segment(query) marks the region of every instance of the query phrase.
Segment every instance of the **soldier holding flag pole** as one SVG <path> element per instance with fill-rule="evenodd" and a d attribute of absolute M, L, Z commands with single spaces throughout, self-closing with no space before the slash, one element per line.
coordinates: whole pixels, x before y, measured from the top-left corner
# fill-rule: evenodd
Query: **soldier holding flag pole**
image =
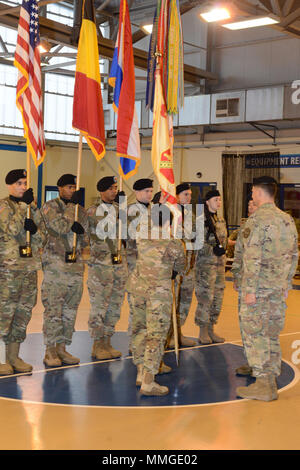
<path fill-rule="evenodd" d="M 181 215 L 178 210 L 173 169 L 173 121 L 172 114 L 178 113 L 178 96 L 183 105 L 183 67 L 182 36 L 179 6 L 176 0 L 169 1 L 158 1 L 153 24 L 153 32 L 150 42 L 148 76 L 147 97 L 148 108 L 153 109 L 152 165 L 162 191 L 162 195 L 166 197 L 166 203 L 174 214 L 173 232 L 175 235 Z M 179 355 L 177 318 L 173 309 L 173 327 L 177 364 Z M 154 95 L 151 91 L 153 82 L 155 82 Z M 175 296 L 175 279 L 173 279 L 173 291 Z M 156 65 L 154 62 L 153 53 L 155 49 Z M 177 305 L 176 298 L 172 305 Z"/>
<path fill-rule="evenodd" d="M 50 240 L 43 255 L 43 262 L 45 275 L 42 287 L 42 299 L 45 307 L 44 320 L 44 331 L 46 350 L 44 361 L 47 366 L 54 367 L 62 363 L 77 364 L 80 360 L 66 351 L 65 347 L 71 344 L 77 310 L 82 295 L 84 266 L 81 254 L 83 248 L 88 245 L 88 221 L 86 211 L 79 205 L 80 199 L 80 178 L 82 158 L 82 141 L 84 136 L 96 159 L 100 160 L 105 154 L 105 136 L 99 64 L 99 54 L 93 0 L 84 0 L 82 6 L 82 17 L 78 47 L 73 106 L 73 127 L 80 131 L 79 139 L 77 169 L 77 176 L 70 174 L 61 175 L 57 183 L 59 189 L 60 197 L 44 205 L 43 212 Z M 59 298 L 54 296 L 59 291 Z M 60 283 L 59 289 L 56 283 Z"/>
<path fill-rule="evenodd" d="M 40 54 L 38 46 L 40 41 L 39 33 L 38 6 L 36 0 L 24 0 L 21 7 L 20 14 L 14 64 L 18 70 L 18 75 L 16 104 L 22 115 L 24 131 L 27 147 L 27 171 L 23 169 L 12 170 L 6 176 L 5 181 L 7 185 L 9 196 L 0 201 L 0 274 L 1 282 L 0 303 L 1 307 L 0 320 L 0 375 L 9 375 L 15 372 L 28 372 L 32 371 L 32 366 L 19 357 L 20 345 L 25 340 L 27 327 L 37 298 L 37 270 L 41 268 L 40 252 L 45 242 L 45 228 L 39 211 L 34 202 L 33 190 L 30 186 L 30 155 L 33 157 L 36 167 L 42 162 L 45 156 L 45 145 L 43 127 L 41 81 Z"/>

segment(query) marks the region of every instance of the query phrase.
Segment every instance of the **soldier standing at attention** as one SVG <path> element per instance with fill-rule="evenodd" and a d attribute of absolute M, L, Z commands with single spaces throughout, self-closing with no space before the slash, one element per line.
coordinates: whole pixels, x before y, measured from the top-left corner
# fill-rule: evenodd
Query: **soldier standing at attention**
<path fill-rule="evenodd" d="M 32 314 L 32 310 L 36 303 L 37 297 L 37 272 L 41 267 L 40 251 L 44 246 L 46 239 L 44 223 L 39 210 L 34 202 L 33 192 L 31 188 L 27 189 L 26 171 L 22 169 L 9 171 L 5 180 L 10 195 L 0 201 L 0 280 L 1 284 L 0 295 L 1 308 L 0 317 L 0 343 L 4 342 L 6 346 L 6 358 L 5 363 L 0 364 L 0 375 L 10 375 L 14 372 L 31 372 L 32 366 L 24 362 L 19 356 L 20 344 L 26 339 L 26 330 Z M 30 232 L 31 256 L 24 256 L 23 248 L 26 244 L 26 231 Z M 28 204 L 31 205 L 31 218 L 26 217 Z"/>
<path fill-rule="evenodd" d="M 238 231 L 236 229 L 237 235 L 234 250 L 234 260 L 232 266 L 231 271 L 233 275 L 234 284 L 234 288 L 238 293 L 238 306 L 239 320 L 241 325 L 240 316 L 241 294 L 241 283 L 243 268 L 243 230 L 247 219 L 242 217 Z M 247 363 L 240 366 L 235 370 L 237 375 L 252 375 L 252 370 Z M 255 212 L 257 208 L 252 199 L 248 202 L 248 218 Z M 241 330 L 242 339 L 243 337 L 243 331 Z"/>
<path fill-rule="evenodd" d="M 183 346 L 195 346 L 196 342 L 184 336 L 181 332 L 181 328 L 183 327 L 188 315 L 191 305 L 195 281 L 195 250 L 186 250 L 186 270 L 184 274 L 178 278 L 176 278 L 175 285 L 175 291 L 179 292 L 178 307 L 179 320 L 180 326 L 179 343 Z M 187 214 L 186 206 L 191 204 L 192 193 L 190 185 L 187 183 L 182 183 L 176 186 L 176 194 L 178 203 L 178 207 L 182 214 L 182 236 L 184 237 L 189 228 L 191 232 L 194 227 L 192 227 L 193 223 L 190 224 L 184 219 Z M 169 347 L 174 346 L 174 338 L 172 334 L 169 344 Z M 191 244 L 191 239 L 187 241 Z M 183 237 L 183 242 L 186 242 Z M 179 285 L 179 290 L 178 289 L 178 283 Z"/>
<path fill-rule="evenodd" d="M 141 385 L 140 394 L 158 396 L 165 395 L 169 392 L 168 387 L 162 386 L 155 382 L 155 377 L 159 372 L 164 352 L 165 344 L 171 321 L 172 303 L 172 272 L 175 271 L 181 274 L 185 267 L 185 257 L 184 248 L 181 240 L 172 239 L 170 235 L 170 228 L 171 212 L 165 205 L 155 205 L 152 209 L 153 228 L 157 228 L 159 232 L 159 238 L 155 235 L 150 239 L 137 239 L 137 245 L 138 255 L 135 269 L 132 275 L 131 289 L 132 297 L 132 343 L 133 361 L 137 368 L 136 385 Z M 162 239 L 162 232 L 169 230 L 169 238 Z"/>
<path fill-rule="evenodd" d="M 237 396 L 245 398 L 267 401 L 271 401 L 278 398 L 276 379 L 281 373 L 281 353 L 279 335 L 284 326 L 286 305 L 288 290 L 292 288 L 292 279 L 295 273 L 298 260 L 298 236 L 294 221 L 291 217 L 276 207 L 274 202 L 277 189 L 276 179 L 266 176 L 254 178 L 252 192 L 253 202 L 257 206 L 257 210 L 247 221 L 243 229 L 243 251 L 241 287 L 241 300 L 240 317 L 242 334 L 246 356 L 256 382 L 246 387 L 237 387 Z"/>
<path fill-rule="evenodd" d="M 94 205 L 88 209 L 89 230 L 91 251 L 90 256 L 87 282 L 91 307 L 88 324 L 90 334 L 94 341 L 92 351 L 92 357 L 99 360 L 109 359 L 121 357 L 122 353 L 111 346 L 111 338 L 115 331 L 115 326 L 119 319 L 122 305 L 124 299 L 127 276 L 126 256 L 123 244 L 121 246 L 121 253 L 119 253 L 119 242 L 118 205 L 114 202 L 118 191 L 116 176 L 107 176 L 98 181 L 97 186 L 100 196 Z"/>
<path fill-rule="evenodd" d="M 225 285 L 225 252 L 227 241 L 227 230 L 225 220 L 216 213 L 221 206 L 221 198 L 218 190 L 210 190 L 205 197 L 204 212 L 205 216 L 204 239 L 204 246 L 199 250 L 196 258 L 195 291 L 198 303 L 195 315 L 195 323 L 200 327 L 199 344 L 223 343 L 225 340 L 214 332 L 214 326 L 217 322 L 220 314 L 223 300 Z"/>
<path fill-rule="evenodd" d="M 79 205 L 78 216 L 78 221 L 75 221 L 75 204 L 79 204 L 81 196 L 80 191 L 76 191 L 76 177 L 71 174 L 63 174 L 57 182 L 59 197 L 45 203 L 42 210 L 48 234 L 48 239 L 42 257 L 44 277 L 41 289 L 41 297 L 44 308 L 44 315 L 43 330 L 46 349 L 44 360 L 45 365 L 51 367 L 59 366 L 63 363 L 71 365 L 80 363 L 80 358 L 75 357 L 66 351 L 65 347 L 71 344 L 78 307 L 82 297 L 84 265 L 82 257 L 82 249 L 88 245 L 87 230 L 87 216 L 85 210 Z M 72 249 L 74 232 L 77 236 L 76 245 L 76 259 L 72 255 Z"/>
<path fill-rule="evenodd" d="M 133 272 L 136 263 L 137 255 L 136 239 L 132 235 L 136 236 L 138 232 L 141 236 L 141 237 L 146 238 L 151 229 L 151 203 L 153 192 L 153 179 L 144 178 L 136 181 L 133 186 L 133 190 L 135 191 L 136 201 L 128 206 L 128 228 L 134 228 L 131 224 L 135 219 L 139 219 L 139 223 L 136 227 L 136 233 L 132 234 L 130 232 L 127 243 L 126 251 L 129 275 Z M 143 224 L 145 229 L 144 233 L 142 233 L 141 223 Z"/>

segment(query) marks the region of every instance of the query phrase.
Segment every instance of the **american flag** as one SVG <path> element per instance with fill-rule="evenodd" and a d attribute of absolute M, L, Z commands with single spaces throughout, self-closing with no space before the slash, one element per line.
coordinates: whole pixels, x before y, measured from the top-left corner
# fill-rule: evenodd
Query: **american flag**
<path fill-rule="evenodd" d="M 18 29 L 18 33 L 14 64 L 18 69 L 17 95 L 16 102 L 18 108 L 22 114 L 24 130 L 24 136 L 27 142 L 27 146 L 34 160 L 36 167 L 42 162 L 45 156 L 45 145 L 43 125 L 41 82 L 40 52 L 38 46 L 40 42 L 39 28 L 38 7 L 36 0 L 23 0 L 21 8 Z"/>

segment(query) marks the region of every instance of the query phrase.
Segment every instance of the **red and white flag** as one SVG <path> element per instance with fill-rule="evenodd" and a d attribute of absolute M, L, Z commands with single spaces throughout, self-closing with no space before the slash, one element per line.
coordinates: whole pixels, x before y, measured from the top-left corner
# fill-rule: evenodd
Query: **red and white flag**
<path fill-rule="evenodd" d="M 45 155 L 45 144 L 43 124 L 41 78 L 40 51 L 38 47 L 40 42 L 39 27 L 38 6 L 36 0 L 23 0 L 20 12 L 17 41 L 14 64 L 19 70 L 18 76 L 16 104 L 22 115 L 24 130 L 24 134 L 27 144 L 36 166 L 43 162 Z"/>

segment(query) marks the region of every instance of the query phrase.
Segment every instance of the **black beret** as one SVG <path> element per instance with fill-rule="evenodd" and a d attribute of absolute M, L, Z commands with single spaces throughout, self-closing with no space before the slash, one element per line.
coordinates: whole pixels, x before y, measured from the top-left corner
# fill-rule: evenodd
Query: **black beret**
<path fill-rule="evenodd" d="M 71 174 L 64 174 L 58 179 L 57 184 L 58 187 L 62 187 L 68 185 L 76 185 L 76 176 L 75 176 Z"/>
<path fill-rule="evenodd" d="M 27 173 L 25 169 L 15 169 L 17 170 L 12 170 L 7 174 L 5 179 L 5 183 L 9 185 L 13 184 L 19 180 L 20 179 L 27 178 Z"/>
<path fill-rule="evenodd" d="M 260 176 L 262 177 L 257 177 L 253 179 L 253 186 L 263 185 L 264 184 L 268 185 L 272 184 L 277 185 L 277 181 L 272 177 L 268 176 Z"/>
<path fill-rule="evenodd" d="M 156 193 L 152 199 L 152 203 L 154 204 L 158 204 L 160 200 L 161 196 L 161 191 L 160 191 Z"/>
<path fill-rule="evenodd" d="M 205 197 L 205 201 L 207 201 L 212 198 L 214 197 L 218 197 L 220 196 L 220 192 L 219 191 L 215 189 L 216 190 L 211 190 L 207 193 Z"/>
<path fill-rule="evenodd" d="M 99 192 L 103 192 L 109 189 L 113 184 L 117 183 L 117 178 L 114 176 L 107 176 L 100 179 L 97 184 L 97 189 Z"/>
<path fill-rule="evenodd" d="M 144 178 L 145 179 L 140 179 L 135 182 L 133 186 L 133 190 L 142 190 L 148 188 L 152 188 L 153 186 L 153 181 L 152 179 Z"/>
<path fill-rule="evenodd" d="M 191 189 L 191 187 L 189 183 L 182 183 L 176 186 L 176 195 L 177 195 L 184 191 Z"/>

